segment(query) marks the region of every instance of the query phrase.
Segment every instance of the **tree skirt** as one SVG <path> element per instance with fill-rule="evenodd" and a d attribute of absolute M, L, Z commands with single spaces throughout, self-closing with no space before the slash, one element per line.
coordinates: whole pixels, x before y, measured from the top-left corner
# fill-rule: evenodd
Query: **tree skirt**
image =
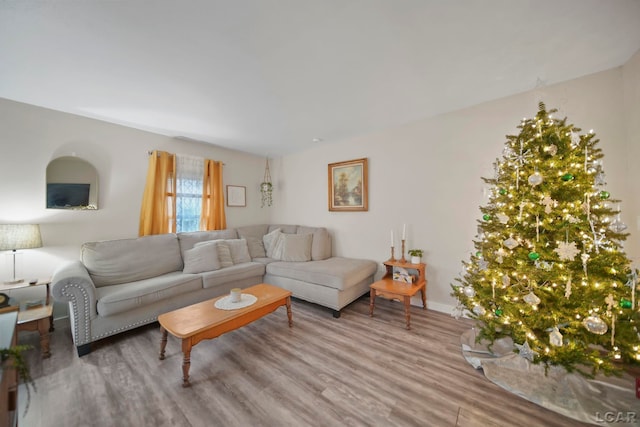
<path fill-rule="evenodd" d="M 635 379 L 626 373 L 621 377 L 599 375 L 594 379 L 588 379 L 577 373 L 569 373 L 562 367 L 555 366 L 548 368 L 546 376 L 544 364 L 534 364 L 513 351 L 515 347 L 510 338 L 498 339 L 489 351 L 485 342 L 476 343 L 476 330 L 472 329 L 463 333 L 461 337 L 462 351 L 464 357 L 475 369 L 481 369 L 489 380 L 507 390 L 532 402 L 573 419 L 598 425 L 640 426 L 640 400 L 635 397 Z"/>

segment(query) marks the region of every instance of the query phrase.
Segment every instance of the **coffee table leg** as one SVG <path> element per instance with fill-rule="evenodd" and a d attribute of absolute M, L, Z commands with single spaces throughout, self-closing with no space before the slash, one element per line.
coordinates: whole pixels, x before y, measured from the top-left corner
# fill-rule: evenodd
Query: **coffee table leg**
<path fill-rule="evenodd" d="M 167 338 L 168 334 L 167 330 L 162 327 L 161 325 L 160 329 L 161 333 L 161 341 L 159 359 L 164 361 L 165 357 L 165 350 L 167 342 Z"/>
<path fill-rule="evenodd" d="M 410 326 L 410 301 L 411 297 L 409 296 L 405 296 L 404 299 L 405 311 L 406 325 L 406 329 L 411 329 Z"/>
<path fill-rule="evenodd" d="M 423 286 L 421 289 L 421 294 L 422 300 L 423 308 L 425 311 L 427 307 L 426 304 L 426 286 Z"/>
<path fill-rule="evenodd" d="M 40 336 L 40 341 L 42 353 L 42 358 L 46 358 L 50 357 L 49 333 L 49 329 L 50 325 L 49 324 L 50 320 L 48 317 L 43 319 L 38 320 L 38 328 Z"/>
<path fill-rule="evenodd" d="M 190 339 L 186 338 L 182 340 L 183 360 L 182 371 L 183 369 L 183 382 L 182 387 L 188 387 L 191 385 L 189 381 L 190 360 L 191 344 Z"/>
<path fill-rule="evenodd" d="M 375 303 L 376 294 L 376 290 L 372 288 L 370 291 L 370 317 L 374 316 L 373 315 Z"/>
<path fill-rule="evenodd" d="M 289 327 L 292 327 L 292 319 L 291 302 L 291 298 L 289 297 L 287 297 L 286 302 L 287 315 L 288 319 Z"/>

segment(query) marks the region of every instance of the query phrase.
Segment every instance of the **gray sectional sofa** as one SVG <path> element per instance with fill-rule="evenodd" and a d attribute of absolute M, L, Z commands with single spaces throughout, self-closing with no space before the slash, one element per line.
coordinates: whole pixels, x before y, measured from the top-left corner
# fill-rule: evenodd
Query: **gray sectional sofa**
<path fill-rule="evenodd" d="M 52 279 L 52 295 L 58 301 L 68 302 L 73 339 L 80 356 L 91 352 L 91 342 L 156 321 L 159 314 L 227 293 L 234 287 L 244 288 L 259 283 L 269 283 L 292 291 L 294 297 L 333 309 L 334 317 L 339 317 L 341 309 L 367 292 L 377 270 L 377 263 L 373 261 L 332 256 L 331 237 L 326 229 L 293 225 L 269 225 L 265 224 L 217 231 L 208 231 L 155 235 L 137 238 L 85 243 L 81 250 L 81 259 L 63 264 L 54 273 Z"/>

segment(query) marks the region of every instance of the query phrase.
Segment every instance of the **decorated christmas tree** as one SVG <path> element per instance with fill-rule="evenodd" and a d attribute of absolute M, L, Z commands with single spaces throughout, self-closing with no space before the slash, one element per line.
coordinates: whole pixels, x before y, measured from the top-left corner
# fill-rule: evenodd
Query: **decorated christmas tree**
<path fill-rule="evenodd" d="M 618 372 L 624 363 L 640 365 L 640 314 L 636 293 L 637 273 L 631 267 L 622 245 L 627 236 L 625 224 L 620 220 L 620 201 L 613 199 L 607 190 L 602 161 L 603 155 L 593 131 L 585 132 L 561 119 L 556 119 L 542 102 L 534 119 L 522 119 L 519 135 L 508 135 L 501 159 L 495 161 L 493 178 L 482 178 L 491 187 L 488 203 L 480 208 L 482 215 L 474 243 L 475 249 L 452 291 L 460 304 L 458 308 L 478 320 L 478 339 L 492 343 L 503 337 L 511 337 L 520 355 L 536 363 L 564 366 L 568 372 L 577 371 L 589 377 L 601 371 L 607 374 Z"/>

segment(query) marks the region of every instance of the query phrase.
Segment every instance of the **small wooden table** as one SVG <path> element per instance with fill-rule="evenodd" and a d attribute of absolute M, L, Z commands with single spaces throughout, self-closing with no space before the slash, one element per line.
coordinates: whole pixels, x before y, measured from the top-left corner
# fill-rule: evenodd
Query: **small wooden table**
<path fill-rule="evenodd" d="M 42 358 L 46 358 L 50 357 L 50 353 L 49 332 L 54 331 L 53 318 L 53 305 L 50 295 L 50 285 L 51 281 L 48 279 L 38 279 L 35 284 L 25 281 L 13 284 L 0 284 L 0 292 L 39 286 L 46 286 L 46 295 L 44 300 L 38 300 L 36 305 L 30 308 L 29 303 L 20 303 L 18 300 L 15 307 L 6 307 L 0 310 L 0 312 L 15 310 L 19 309 L 17 321 L 16 331 L 38 331 L 40 335 L 41 352 Z"/>
<path fill-rule="evenodd" d="M 183 387 L 190 387 L 189 376 L 191 348 L 203 340 L 211 339 L 246 325 L 274 311 L 281 306 L 286 306 L 289 326 L 292 327 L 291 292 L 268 284 L 259 284 L 243 290 L 242 293 L 251 294 L 257 297 L 257 301 L 250 306 L 233 310 L 223 310 L 215 307 L 215 302 L 226 295 L 162 314 L 158 318 L 162 335 L 159 359 L 164 361 L 168 333 L 182 340 L 183 362 L 182 366 L 183 374 Z"/>
<path fill-rule="evenodd" d="M 387 261 L 384 264 L 387 269 L 387 273 L 381 280 L 377 281 L 370 285 L 370 316 L 373 316 L 375 305 L 375 300 L 378 295 L 388 299 L 397 300 L 404 302 L 406 323 L 406 329 L 411 329 L 410 324 L 410 300 L 416 293 L 421 292 L 423 309 L 426 309 L 426 288 L 425 271 L 426 267 L 425 263 L 417 264 L 404 263 L 399 261 Z M 401 267 L 409 270 L 413 270 L 417 271 L 417 279 L 412 283 L 406 283 L 393 280 L 393 267 Z"/>

